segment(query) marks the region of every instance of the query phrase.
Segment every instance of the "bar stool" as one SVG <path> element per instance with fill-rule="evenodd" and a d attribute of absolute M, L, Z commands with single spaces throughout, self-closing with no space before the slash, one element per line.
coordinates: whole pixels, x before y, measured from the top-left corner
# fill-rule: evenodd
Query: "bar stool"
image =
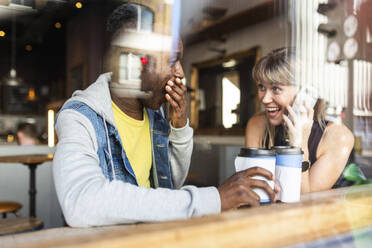
<path fill-rule="evenodd" d="M 2 217 L 5 218 L 6 218 L 8 213 L 12 213 L 16 215 L 16 213 L 22 206 L 21 204 L 17 202 L 7 201 L 0 201 L 0 214 L 2 214 Z"/>
<path fill-rule="evenodd" d="M 16 217 L 18 218 L 14 218 L 0 219 L 0 236 L 10 235 L 22 233 L 35 231 L 39 230 L 43 228 L 43 223 L 40 219 L 33 217 Z"/>

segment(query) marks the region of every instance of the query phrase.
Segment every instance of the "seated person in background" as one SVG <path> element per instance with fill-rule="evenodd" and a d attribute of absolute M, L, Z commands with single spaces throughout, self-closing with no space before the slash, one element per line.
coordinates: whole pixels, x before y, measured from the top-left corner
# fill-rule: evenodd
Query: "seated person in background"
<path fill-rule="evenodd" d="M 246 129 L 246 147 L 264 147 L 269 148 L 273 146 L 286 145 L 301 147 L 304 152 L 303 157 L 303 161 L 310 162 L 311 168 L 302 173 L 302 178 L 301 193 L 320 191 L 330 189 L 336 182 L 343 170 L 347 162 L 354 143 L 354 137 L 351 131 L 341 123 L 333 123 L 325 120 L 325 102 L 319 98 L 313 110 L 306 101 L 298 116 L 291 107 L 298 91 L 299 82 L 295 82 L 295 68 L 299 68 L 299 62 L 293 50 L 286 48 L 282 48 L 273 51 L 258 61 L 253 70 L 253 77 L 258 89 L 258 96 L 265 109 L 265 113 L 260 113 L 252 117 L 248 122 Z M 286 139 L 287 133 L 289 137 Z"/>
<path fill-rule="evenodd" d="M 17 134 L 16 132 L 17 138 L 17 143 L 20 145 L 27 146 L 38 145 L 39 143 L 36 126 L 34 124 L 28 123 L 20 123 L 17 128 Z"/>
<path fill-rule="evenodd" d="M 175 51 L 171 49 L 158 50 L 158 55 L 150 53 L 158 48 L 153 46 L 151 51 L 146 51 L 149 55 L 142 58 L 141 87 L 148 93 L 131 91 L 115 84 L 111 73 L 102 74 L 93 84 L 83 91 L 76 91 L 64 105 L 56 118 L 56 129 L 59 141 L 53 163 L 53 171 L 57 194 L 67 223 L 71 226 L 91 226 L 152 221 L 162 221 L 186 218 L 211 214 L 245 205 L 255 206 L 259 205 L 257 196 L 250 187 L 259 187 L 265 189 L 273 199 L 274 193 L 265 181 L 251 179 L 255 175 L 261 175 L 270 179 L 274 176 L 262 168 L 254 168 L 235 174 L 218 188 L 212 187 L 198 188 L 194 186 L 182 186 L 188 172 L 193 145 L 193 129 L 188 125 L 187 112 L 186 87 L 180 82 L 184 75 L 180 60 L 184 49 L 177 37 Z M 137 22 L 137 9 L 130 4 L 126 3 L 118 7 L 111 15 L 108 22 L 108 29 L 114 33 L 110 44 L 115 44 L 112 49 L 119 49 L 120 42 L 126 43 L 126 28 Z M 161 105 L 167 101 L 170 106 L 170 124 L 166 121 Z M 145 41 L 148 47 L 158 44 L 151 40 L 152 35 L 147 35 Z M 113 54 L 110 49 L 106 54 Z M 129 36 L 134 35 L 133 30 Z"/>

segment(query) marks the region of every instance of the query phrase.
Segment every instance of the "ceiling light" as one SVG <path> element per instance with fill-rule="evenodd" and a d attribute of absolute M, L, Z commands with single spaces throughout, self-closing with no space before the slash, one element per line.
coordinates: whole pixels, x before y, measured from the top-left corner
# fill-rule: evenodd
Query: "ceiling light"
<path fill-rule="evenodd" d="M 54 25 L 56 29 L 60 29 L 62 26 L 63 25 L 59 22 L 56 22 L 55 25 Z"/>
<path fill-rule="evenodd" d="M 223 63 L 222 64 L 223 67 L 226 68 L 234 67 L 237 63 L 236 60 L 232 59 Z"/>
<path fill-rule="evenodd" d="M 34 88 L 30 88 L 28 92 L 27 99 L 27 100 L 32 101 L 36 100 L 35 88 L 34 90 Z"/>
<path fill-rule="evenodd" d="M 80 2 L 76 2 L 75 7 L 79 9 L 82 8 L 82 3 Z"/>
<path fill-rule="evenodd" d="M 10 76 L 7 78 L 5 80 L 6 85 L 11 86 L 18 86 L 22 84 L 23 80 L 17 77 L 17 73 L 15 69 L 13 68 L 11 68 L 10 72 Z"/>
<path fill-rule="evenodd" d="M 32 47 L 31 45 L 26 45 L 25 47 L 26 51 L 31 52 L 33 48 Z"/>
<path fill-rule="evenodd" d="M 12 17 L 12 31 L 11 36 L 12 34 L 11 41 L 11 57 L 10 61 L 11 65 L 10 68 L 11 68 L 9 76 L 4 78 L 3 81 L 5 81 L 5 85 L 12 86 L 17 86 L 22 84 L 23 82 L 23 80 L 22 79 L 17 77 L 17 72 L 15 67 L 16 63 L 16 17 L 14 14 Z"/>

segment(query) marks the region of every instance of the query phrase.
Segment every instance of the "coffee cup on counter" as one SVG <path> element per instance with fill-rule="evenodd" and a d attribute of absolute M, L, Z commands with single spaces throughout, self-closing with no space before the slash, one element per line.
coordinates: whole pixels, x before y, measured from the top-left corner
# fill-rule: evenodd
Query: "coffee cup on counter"
<path fill-rule="evenodd" d="M 248 169 L 254 167 L 260 167 L 270 171 L 274 176 L 275 172 L 275 164 L 276 158 L 274 150 L 263 149 L 257 148 L 241 148 L 239 155 L 235 158 L 235 167 L 237 172 Z M 253 190 L 260 198 L 260 203 L 268 203 L 272 201 L 268 195 L 265 190 L 258 188 L 254 188 Z M 262 176 L 254 176 L 253 179 L 257 179 L 266 181 L 273 190 L 274 188 L 274 182 L 271 180 L 269 180 Z"/>
<path fill-rule="evenodd" d="M 276 154 L 275 178 L 279 183 L 281 187 L 280 200 L 287 203 L 300 201 L 301 187 L 302 165 L 302 160 L 303 152 L 300 147 L 284 146 L 275 146 L 271 148 Z"/>

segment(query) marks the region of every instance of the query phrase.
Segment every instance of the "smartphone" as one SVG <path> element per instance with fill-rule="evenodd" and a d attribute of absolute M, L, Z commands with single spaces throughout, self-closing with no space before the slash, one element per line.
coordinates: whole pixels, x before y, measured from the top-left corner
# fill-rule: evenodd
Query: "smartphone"
<path fill-rule="evenodd" d="M 299 115 L 302 108 L 304 108 L 304 103 L 307 102 L 309 103 L 312 108 L 314 108 L 315 105 L 318 98 L 318 93 L 315 87 L 311 86 L 304 86 L 300 88 L 300 89 L 296 96 L 296 97 L 292 106 L 292 108 L 296 114 L 297 115 Z"/>

